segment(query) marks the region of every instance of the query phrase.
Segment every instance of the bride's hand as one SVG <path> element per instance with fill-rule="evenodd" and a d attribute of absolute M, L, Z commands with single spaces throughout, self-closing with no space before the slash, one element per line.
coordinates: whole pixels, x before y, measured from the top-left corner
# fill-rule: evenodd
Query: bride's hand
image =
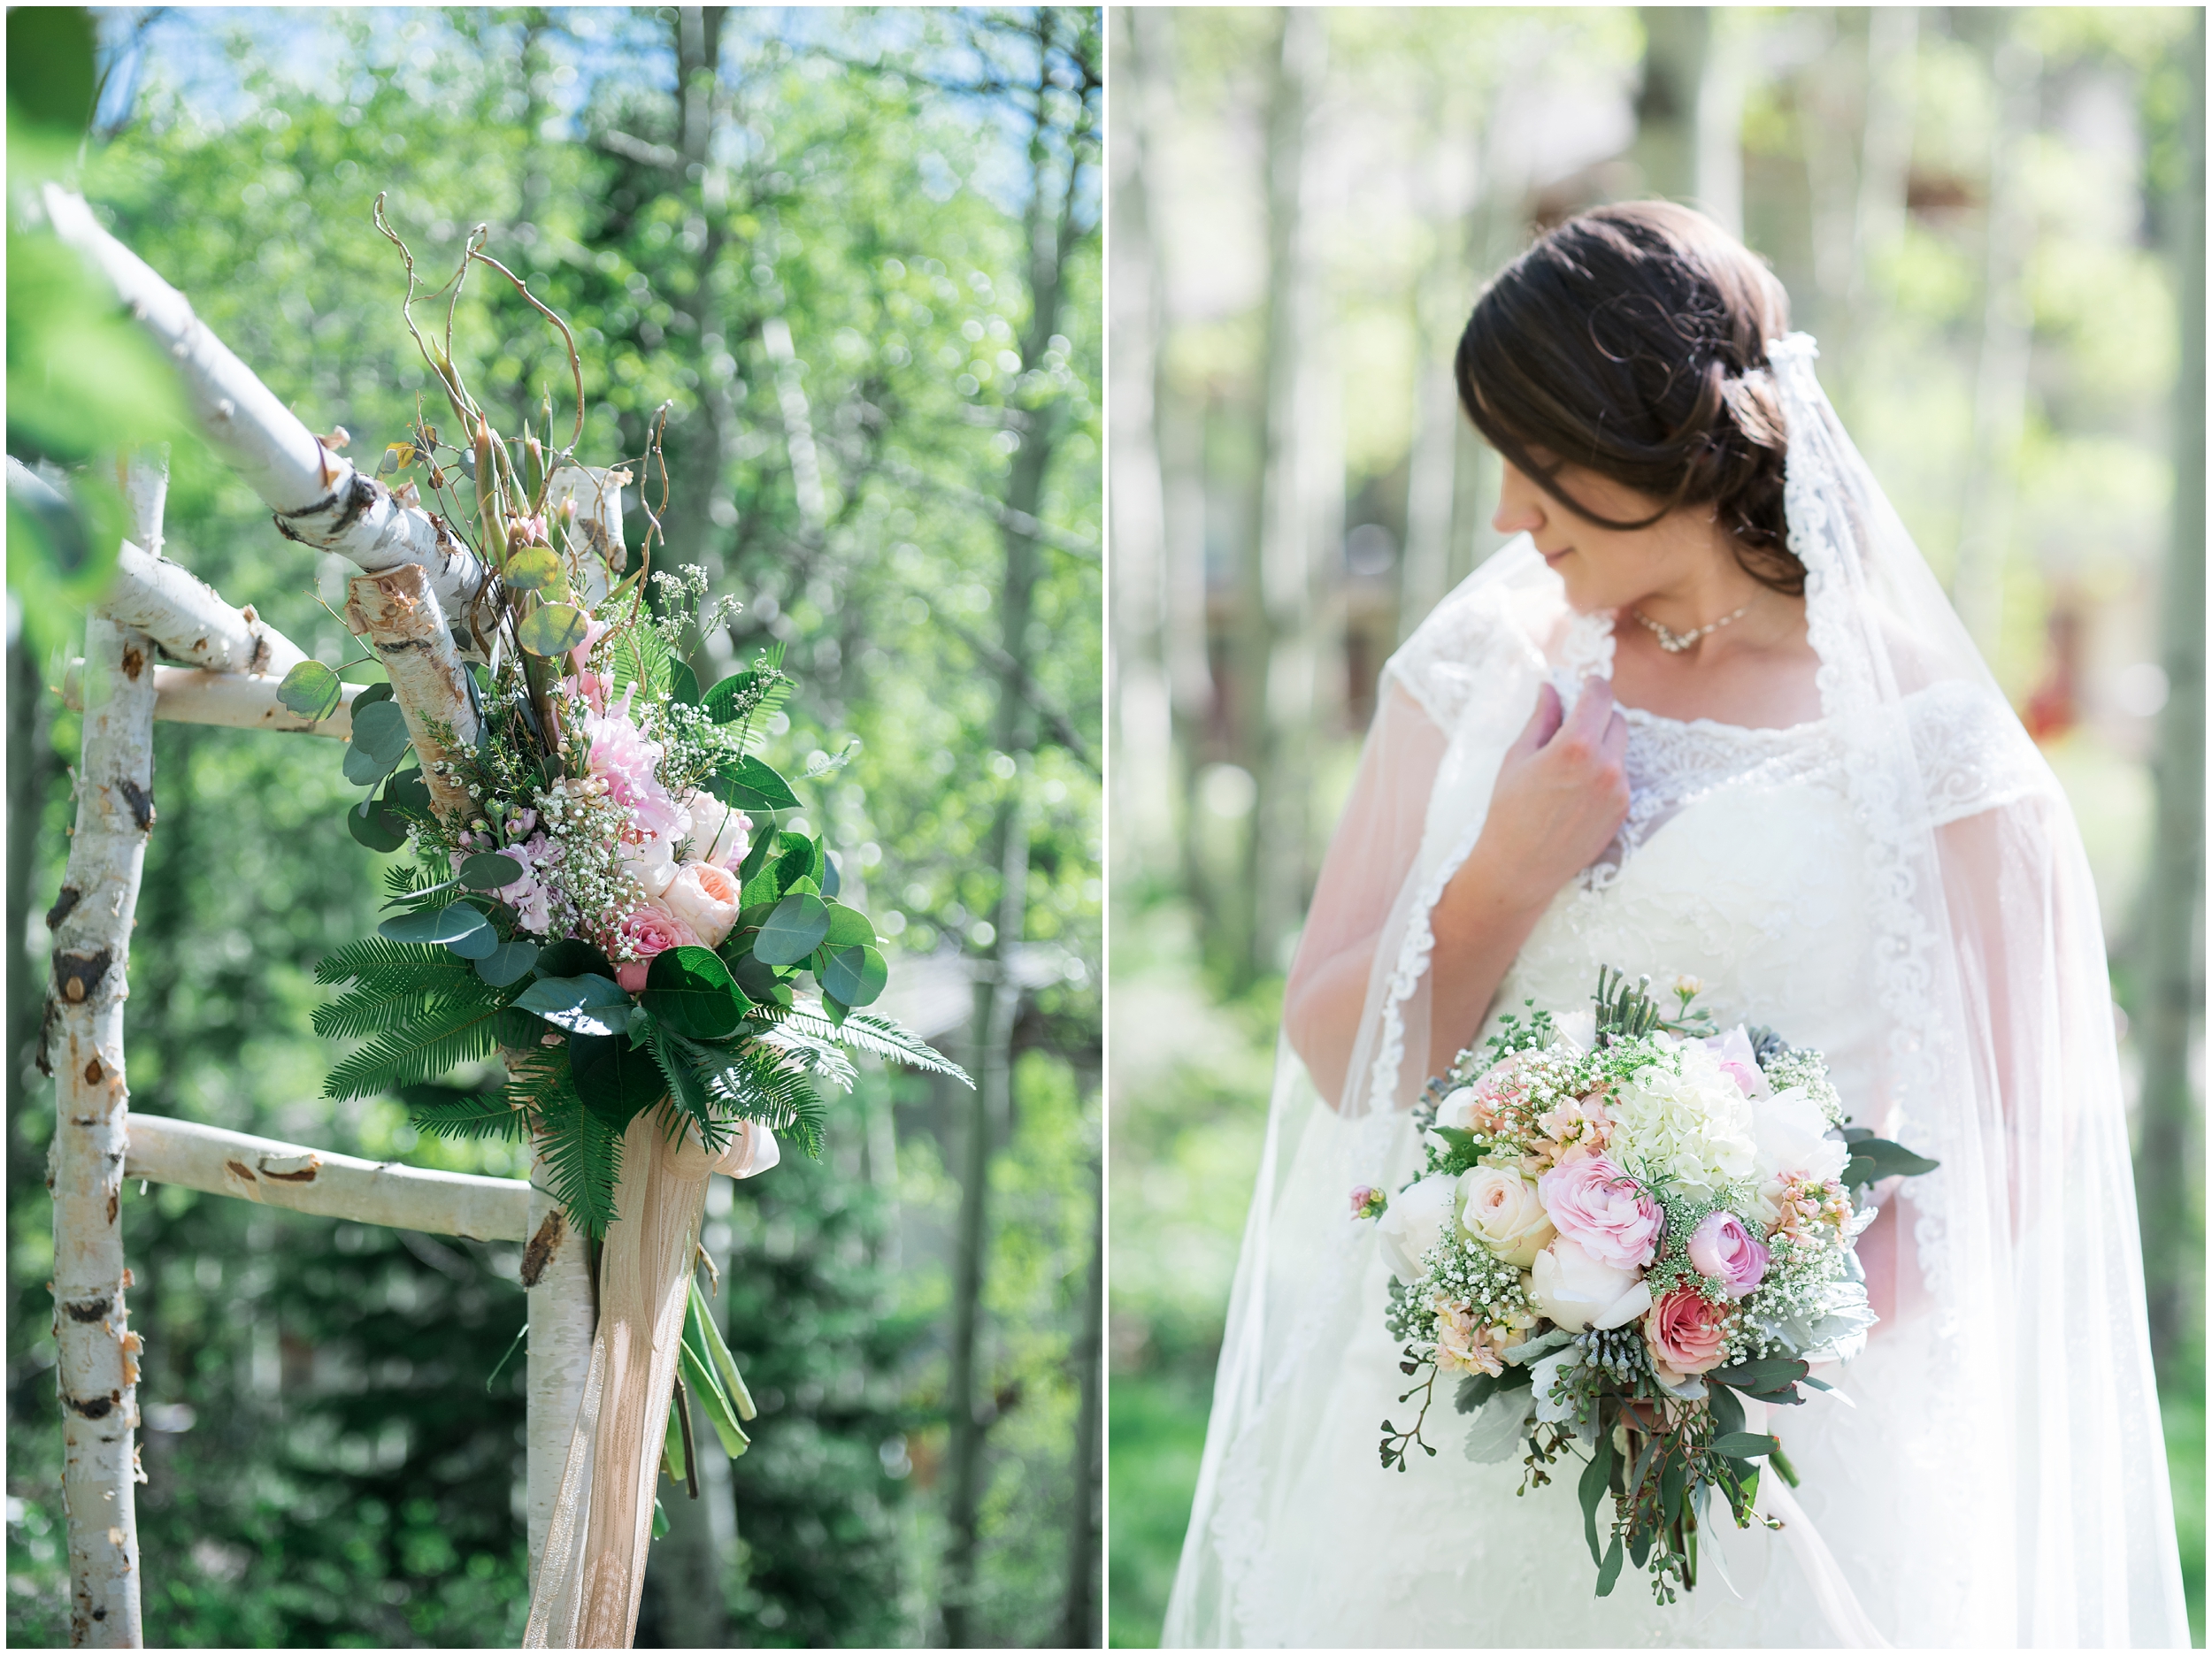
<path fill-rule="evenodd" d="M 1560 698 L 1548 685 L 1540 687 L 1535 713 L 1502 762 L 1484 827 L 1476 846 L 1445 889 L 1432 916 L 1430 1074 L 1439 1074 L 1477 1029 L 1500 983 L 1555 893 L 1605 849 L 1625 816 L 1629 801 L 1624 763 L 1627 731 L 1606 679 L 1589 679 L 1571 716 L 1563 719 Z"/>
<path fill-rule="evenodd" d="M 1533 716 L 1502 762 L 1484 830 L 1462 876 L 1510 881 L 1526 903 L 1540 909 L 1560 888 L 1592 862 L 1611 840 L 1626 816 L 1630 798 L 1624 762 L 1628 732 L 1607 679 L 1589 678 L 1571 716 L 1563 720 L 1560 697 L 1548 683 L 1540 687 Z"/>

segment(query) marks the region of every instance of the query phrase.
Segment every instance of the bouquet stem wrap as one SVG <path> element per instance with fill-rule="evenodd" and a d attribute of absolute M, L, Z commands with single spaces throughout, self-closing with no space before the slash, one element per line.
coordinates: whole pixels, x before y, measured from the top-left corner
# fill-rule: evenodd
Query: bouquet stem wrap
<path fill-rule="evenodd" d="M 638 1114 L 626 1129 L 614 1222 L 607 1231 L 599 1274 L 599 1319 L 588 1374 L 523 1641 L 526 1648 L 627 1648 L 634 1636 L 650 1534 L 654 1493 L 708 1175 L 718 1170 L 742 1177 L 774 1163 L 773 1138 L 752 1122 L 741 1123 L 728 1150 L 718 1158 L 689 1130 L 672 1141 L 658 1107 Z"/>

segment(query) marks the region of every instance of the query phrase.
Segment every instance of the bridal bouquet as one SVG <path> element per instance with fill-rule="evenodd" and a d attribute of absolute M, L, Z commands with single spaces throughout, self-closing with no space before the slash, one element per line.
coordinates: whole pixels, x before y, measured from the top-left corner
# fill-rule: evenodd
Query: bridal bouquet
<path fill-rule="evenodd" d="M 1423 1100 L 1424 1171 L 1393 1198 L 1369 1187 L 1352 1191 L 1354 1217 L 1375 1220 L 1394 1274 L 1386 1323 L 1404 1351 L 1422 1413 L 1408 1430 L 1383 1422 L 1382 1463 L 1401 1469 L 1417 1444 L 1440 1378 L 1457 1375 L 1456 1411 L 1473 1415 L 1468 1458 L 1494 1463 L 1524 1452 L 1525 1493 L 1571 1445 L 1588 1454 L 1578 1489 L 1601 1597 L 1613 1590 L 1625 1559 L 1650 1570 L 1661 1602 L 1696 1584 L 1698 1524 L 1717 1489 L 1738 1526 L 1749 1527 L 1763 1460 L 1793 1485 L 1797 1479 L 1775 1435 L 1747 1429 L 1744 1401 L 1799 1405 L 1813 1365 L 1855 1356 L 1874 1322 L 1854 1245 L 1875 1215 L 1863 1193 L 1878 1178 L 1930 1171 L 1936 1163 L 1850 1124 L 1820 1054 L 1759 1028 L 1716 1031 L 1694 979 L 1677 979 L 1671 1016 L 1639 982 L 1601 970 L 1594 1009 L 1569 1017 L 1510 1015 L 1485 1047 L 1463 1052 Z M 1598 1510 L 1611 1497 L 1610 1540 L 1601 1547 Z"/>

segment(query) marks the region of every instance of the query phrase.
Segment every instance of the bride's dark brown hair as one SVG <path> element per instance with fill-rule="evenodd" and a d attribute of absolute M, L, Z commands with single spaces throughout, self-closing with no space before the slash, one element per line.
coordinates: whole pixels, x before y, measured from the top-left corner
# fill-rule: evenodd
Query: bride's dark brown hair
<path fill-rule="evenodd" d="M 1472 422 L 1499 452 L 1575 514 L 1606 529 L 1647 528 L 1678 507 L 1711 504 L 1746 573 L 1775 590 L 1801 596 L 1806 571 L 1788 548 L 1784 508 L 1785 422 L 1766 366 L 1765 341 L 1788 331 L 1787 295 L 1765 264 L 1701 213 L 1671 203 L 1640 202 L 1594 208 L 1552 229 L 1494 279 L 1479 300 L 1455 354 L 1458 394 Z M 1662 502 L 1651 516 L 1628 522 L 1602 517 L 1577 501 L 1557 479 L 1564 464 L 1580 465 Z"/>

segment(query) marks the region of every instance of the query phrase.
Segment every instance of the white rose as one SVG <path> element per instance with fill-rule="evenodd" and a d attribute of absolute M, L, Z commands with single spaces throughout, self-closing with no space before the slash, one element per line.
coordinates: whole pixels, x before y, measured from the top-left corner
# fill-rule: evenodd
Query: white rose
<path fill-rule="evenodd" d="M 1554 1029 L 1578 1052 L 1586 1052 L 1596 1045 L 1595 1009 L 1583 1009 L 1554 1018 Z"/>
<path fill-rule="evenodd" d="M 655 835 L 634 845 L 624 841 L 618 846 L 618 854 L 625 869 L 649 897 L 659 898 L 668 888 L 676 873 L 670 842 Z"/>
<path fill-rule="evenodd" d="M 1394 1197 L 1376 1227 L 1386 1257 L 1398 1278 L 1410 1285 L 1424 1275 L 1423 1255 L 1444 1241 L 1454 1221 L 1457 1198 L 1456 1179 L 1433 1176 L 1419 1181 Z"/>
<path fill-rule="evenodd" d="M 1460 1176 L 1458 1182 L 1462 1227 L 1482 1242 L 1501 1260 L 1522 1268 L 1530 1268 L 1540 1249 L 1557 1234 L 1540 1199 L 1535 1184 L 1516 1170 L 1479 1165 Z"/>
<path fill-rule="evenodd" d="M 1638 1271 L 1616 1268 L 1598 1260 L 1575 1242 L 1561 1237 L 1534 1257 L 1529 1296 L 1535 1306 L 1561 1328 L 1576 1333 L 1594 1326 L 1602 1329 L 1620 1327 L 1651 1308 L 1651 1294 Z"/>
<path fill-rule="evenodd" d="M 692 820 L 693 855 L 698 860 L 733 870 L 741 863 L 750 849 L 749 836 L 753 824 L 749 816 L 702 792 L 687 801 Z"/>
<path fill-rule="evenodd" d="M 706 862 L 688 862 L 677 869 L 658 898 L 670 912 L 693 930 L 706 947 L 718 947 L 733 929 L 740 911 L 739 889 L 735 877 L 725 870 Z"/>
<path fill-rule="evenodd" d="M 1829 1122 L 1824 1112 L 1801 1088 L 1793 1087 L 1756 1102 L 1753 1107 L 1757 1174 L 1763 1186 L 1770 1186 L 1784 1175 L 1801 1175 L 1818 1181 L 1839 1177 L 1848 1157 L 1847 1147 L 1839 1138 L 1829 1136 Z"/>
<path fill-rule="evenodd" d="M 1469 1086 L 1457 1089 L 1444 1098 L 1440 1103 L 1435 1124 L 1439 1127 L 1471 1131 L 1478 1096 L 1476 1088 Z"/>

